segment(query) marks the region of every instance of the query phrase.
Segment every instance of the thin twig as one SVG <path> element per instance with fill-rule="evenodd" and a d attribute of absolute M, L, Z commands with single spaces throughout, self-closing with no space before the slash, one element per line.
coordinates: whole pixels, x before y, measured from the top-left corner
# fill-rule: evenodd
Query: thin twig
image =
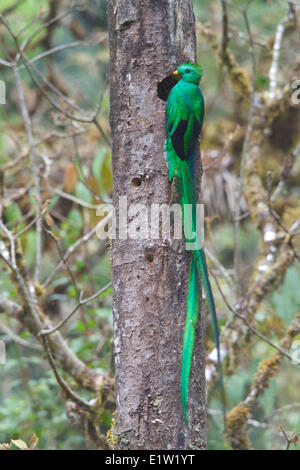
<path fill-rule="evenodd" d="M 294 358 L 284 351 L 281 347 L 276 345 L 271 341 L 263 335 L 256 330 L 248 321 L 244 316 L 239 313 L 238 313 L 237 309 L 231 306 L 222 290 L 222 289 L 217 278 L 212 271 L 211 273 L 213 276 L 221 296 L 227 307 L 233 314 L 235 316 L 242 320 L 251 332 L 258 337 L 263 341 L 275 349 L 281 354 L 291 361 L 295 364 L 300 365 L 300 361 L 296 363 L 295 358 Z"/>
<path fill-rule="evenodd" d="M 108 214 L 107 216 L 103 218 L 100 222 L 87 233 L 82 237 L 72 244 L 68 249 L 64 255 L 64 259 L 67 260 L 72 253 L 74 253 L 77 248 L 88 241 L 96 234 L 98 230 L 105 226 L 110 220 L 112 214 Z M 43 285 L 44 288 L 47 287 L 54 277 L 55 275 L 58 271 L 62 267 L 64 263 L 60 261 L 53 271 L 44 282 Z"/>
<path fill-rule="evenodd" d="M 13 65 L 13 63 L 11 62 L 5 61 L 4 59 L 0 59 L 0 65 L 2 65 L 6 67 L 10 67 L 10 69 Z"/>
<path fill-rule="evenodd" d="M 91 409 L 91 405 L 85 400 L 75 393 L 64 380 L 59 374 L 51 351 L 49 346 L 48 339 L 45 335 L 42 339 L 46 352 L 49 363 L 54 373 L 57 382 L 63 391 L 67 398 L 68 398 L 77 403 L 83 408 L 89 410 Z"/>
<path fill-rule="evenodd" d="M 34 225 L 35 225 L 37 220 L 35 217 L 30 223 L 21 230 L 14 235 L 15 240 L 16 239 L 21 236 L 26 232 Z"/>
<path fill-rule="evenodd" d="M 91 204 L 80 199 L 76 197 L 57 188 L 53 188 L 49 186 L 43 186 L 42 189 L 44 189 L 50 192 L 58 195 L 63 198 L 67 199 L 79 205 L 88 209 L 92 209 L 96 210 L 99 206 L 94 204 Z"/>
<path fill-rule="evenodd" d="M 277 27 L 274 44 L 273 46 L 272 61 L 271 66 L 269 72 L 269 79 L 270 83 L 268 96 L 270 100 L 274 100 L 277 86 L 278 67 L 279 61 L 280 51 L 282 43 L 283 36 L 285 28 L 285 24 L 287 21 L 287 19 L 282 19 L 284 20 L 280 21 Z"/>
<path fill-rule="evenodd" d="M 82 128 L 77 130 L 78 131 L 67 134 L 62 133 L 57 131 L 58 130 L 53 130 L 49 132 L 42 138 L 34 142 L 34 147 L 36 148 L 47 141 L 54 137 L 61 139 L 65 139 L 72 138 L 74 134 L 75 135 L 81 135 L 86 132 L 86 129 Z M 2 166 L 2 170 L 5 171 L 11 168 L 14 168 L 25 159 L 29 157 L 30 152 L 27 149 L 26 151 L 16 158 Z M 18 144 L 18 142 L 15 143 Z"/>
<path fill-rule="evenodd" d="M 59 241 L 55 235 L 50 231 L 52 230 L 44 229 L 55 242 L 60 256 L 62 261 L 64 264 L 69 274 L 72 281 L 77 295 L 77 298 L 79 301 L 80 297 L 80 292 L 77 285 L 76 280 L 72 271 L 65 257 L 63 252 Z"/>
<path fill-rule="evenodd" d="M 251 86 L 250 107 L 247 130 L 245 139 L 243 145 L 240 168 L 240 182 L 238 191 L 236 197 L 235 208 L 234 237 L 235 241 L 234 262 L 237 293 L 239 296 L 241 293 L 241 286 L 240 282 L 241 280 L 240 263 L 241 259 L 240 238 L 240 201 L 243 193 L 246 161 L 251 137 L 253 129 L 253 123 L 255 104 L 255 92 L 256 70 L 256 60 L 254 50 L 254 41 L 247 13 L 247 9 L 252 1 L 250 0 L 244 10 L 241 10 L 243 15 L 247 31 L 249 37 L 252 68 Z"/>
<path fill-rule="evenodd" d="M 46 29 L 53 24 L 61 20 L 74 12 L 74 7 L 71 7 L 58 15 L 50 19 L 42 25 L 34 32 L 32 34 L 26 41 L 24 48 L 25 51 L 25 48 L 31 43 L 33 39 L 45 29 Z M 19 36 L 25 32 L 27 28 L 28 28 L 33 25 L 29 22 L 24 28 L 19 31 L 16 37 L 18 38 Z"/>
<path fill-rule="evenodd" d="M 65 389 L 66 393 L 77 401 L 83 406 L 85 406 L 84 402 L 71 391 L 66 383 L 60 379 L 53 360 L 52 351 L 63 369 L 67 371 L 77 382 L 85 387 L 94 391 L 103 386 L 104 381 L 104 377 L 96 372 L 87 368 L 85 364 L 77 358 L 67 346 L 59 332 L 56 332 L 54 338 L 41 337 L 40 340 L 43 346 L 46 351 L 49 362 L 61 387 Z M 9 258 L 0 251 L 0 257 L 12 271 L 13 278 L 17 285 L 19 293 L 23 300 L 26 309 L 27 315 L 21 315 L 20 318 L 26 322 L 28 315 L 31 316 L 28 325 L 31 332 L 37 337 L 39 332 L 42 331 L 44 325 L 49 325 L 48 328 L 52 328 L 49 322 L 44 323 L 45 319 L 40 309 L 36 294 L 34 285 L 28 279 L 23 277 L 23 266 L 18 265 L 16 256 L 15 241 L 12 233 L 7 230 L 0 220 L 0 228 L 3 229 L 11 245 L 11 255 Z M 18 256 L 18 263 L 22 259 Z M 51 350 L 49 355 L 49 345 Z"/>
<path fill-rule="evenodd" d="M 36 67 L 32 64 L 24 53 L 25 43 L 20 47 L 17 38 L 13 32 L 8 22 L 0 14 L 0 20 L 4 25 L 12 37 L 17 47 L 18 53 L 15 59 L 14 67 L 16 68 L 17 61 L 19 60 L 19 55 L 23 59 L 26 69 L 31 78 L 41 92 L 53 106 L 57 110 L 72 120 L 85 123 L 93 123 L 97 128 L 104 139 L 109 146 L 111 145 L 111 141 L 107 136 L 97 118 L 101 107 L 102 94 L 94 112 L 88 117 L 84 116 L 85 112 L 77 105 L 73 103 L 50 82 L 46 79 Z M 36 78 L 31 68 L 40 76 L 41 76 L 44 82 L 62 99 L 74 108 L 80 110 L 81 116 L 75 115 L 64 109 L 55 101 L 49 93 L 47 93 Z"/>
<path fill-rule="evenodd" d="M 282 425 L 281 425 L 279 429 L 281 429 L 280 430 L 284 436 L 286 440 L 287 446 L 286 445 L 286 450 L 290 450 L 289 449 L 292 443 L 293 444 L 296 446 L 296 443 L 297 445 L 299 439 L 298 436 L 300 436 L 300 431 L 299 433 L 295 433 L 293 432 L 288 436 Z"/>
<path fill-rule="evenodd" d="M 247 424 L 252 426 L 256 428 L 266 429 L 270 428 L 269 427 L 268 423 L 263 423 L 253 419 L 249 418 L 247 420 Z M 215 416 L 220 416 L 220 418 L 223 414 L 221 410 L 211 409 L 207 409 L 207 411 L 208 415 Z"/>
<path fill-rule="evenodd" d="M 107 35 L 105 33 L 102 37 L 95 41 L 76 41 L 69 43 L 60 45 L 47 50 L 39 54 L 33 58 L 29 60 L 28 61 L 28 65 L 31 65 L 40 60 L 45 58 L 50 55 L 72 48 L 83 47 L 83 46 L 90 47 L 99 45 L 107 39 Z M 18 67 L 19 71 L 27 67 L 23 64 Z"/>
<path fill-rule="evenodd" d="M 42 350 L 41 346 L 38 344 L 33 343 L 25 340 L 19 336 L 10 328 L 6 325 L 0 322 L 0 331 L 6 335 L 14 341 L 24 347 L 40 351 Z"/>
<path fill-rule="evenodd" d="M 29 113 L 26 104 L 22 85 L 20 77 L 19 72 L 15 64 L 13 68 L 15 80 L 21 111 L 26 129 L 28 141 L 30 149 L 30 156 L 32 164 L 34 177 L 35 187 L 35 193 L 37 209 L 36 210 L 36 258 L 35 271 L 34 278 L 36 282 L 39 282 L 41 264 L 42 254 L 42 229 L 41 206 L 41 201 L 40 178 L 38 164 L 38 158 L 35 152 L 35 147 L 33 135 L 32 125 Z"/>
<path fill-rule="evenodd" d="M 205 251 L 208 257 L 213 263 L 217 268 L 219 271 L 223 276 L 231 290 L 233 286 L 233 278 L 231 274 L 219 261 L 210 250 L 206 247 Z"/>
<path fill-rule="evenodd" d="M 226 53 L 228 42 L 229 44 L 228 29 L 228 23 L 227 6 L 225 1 L 224 0 L 220 0 L 221 5 L 222 9 L 222 34 L 221 53 L 221 57 L 224 58 Z"/>
<path fill-rule="evenodd" d="M 52 328 L 47 330 L 45 329 L 40 331 L 39 336 L 46 336 L 50 335 L 58 330 L 69 321 L 69 320 L 76 312 L 80 307 L 90 302 L 96 298 L 108 289 L 112 284 L 110 281 L 109 283 L 97 292 L 91 296 L 85 299 L 82 298 L 83 294 L 82 291 L 79 296 L 79 300 L 77 304 L 71 312 L 60 322 L 57 325 Z"/>

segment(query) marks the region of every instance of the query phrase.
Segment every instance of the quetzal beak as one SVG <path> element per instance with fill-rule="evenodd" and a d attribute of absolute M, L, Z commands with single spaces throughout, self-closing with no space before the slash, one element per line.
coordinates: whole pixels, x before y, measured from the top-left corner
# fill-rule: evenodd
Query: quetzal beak
<path fill-rule="evenodd" d="M 172 73 L 173 79 L 176 79 L 174 80 L 179 81 L 182 77 L 182 76 L 177 70 Z"/>

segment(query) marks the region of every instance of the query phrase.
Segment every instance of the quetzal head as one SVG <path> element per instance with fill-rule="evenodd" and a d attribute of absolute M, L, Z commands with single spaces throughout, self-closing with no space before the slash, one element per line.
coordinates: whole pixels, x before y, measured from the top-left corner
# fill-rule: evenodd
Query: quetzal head
<path fill-rule="evenodd" d="M 198 84 L 202 76 L 202 69 L 198 64 L 194 63 L 186 63 L 180 65 L 175 73 L 176 74 L 180 74 L 182 78 L 182 80 L 186 82 Z"/>

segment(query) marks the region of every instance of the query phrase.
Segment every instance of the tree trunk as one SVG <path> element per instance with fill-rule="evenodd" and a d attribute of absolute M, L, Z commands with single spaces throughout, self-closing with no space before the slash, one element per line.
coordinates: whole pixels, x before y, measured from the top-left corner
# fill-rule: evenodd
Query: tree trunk
<path fill-rule="evenodd" d="M 117 232 L 117 237 L 113 242 L 112 256 L 114 296 L 113 303 L 117 406 L 117 422 L 115 432 L 119 437 L 118 448 L 123 449 L 204 449 L 206 444 L 205 419 L 205 389 L 203 331 L 203 321 L 199 321 L 193 362 L 189 395 L 189 429 L 185 427 L 180 398 L 180 375 L 182 344 L 185 318 L 189 256 L 183 240 L 164 241 L 160 239 L 120 239 L 121 234 Z M 119 197 L 126 196 L 128 208 L 133 204 L 144 204 L 150 210 L 151 204 L 170 204 L 171 194 L 163 152 L 165 133 L 165 103 L 158 97 L 157 88 L 159 82 L 176 69 L 181 62 L 195 60 L 195 26 L 191 0 L 108 0 L 109 39 L 110 43 L 111 111 L 110 120 L 113 144 L 112 154 L 114 187 L 114 205 L 118 216 Z M 141 215 L 131 214 L 127 219 L 138 226 Z M 140 226 L 141 238 L 144 227 Z"/>

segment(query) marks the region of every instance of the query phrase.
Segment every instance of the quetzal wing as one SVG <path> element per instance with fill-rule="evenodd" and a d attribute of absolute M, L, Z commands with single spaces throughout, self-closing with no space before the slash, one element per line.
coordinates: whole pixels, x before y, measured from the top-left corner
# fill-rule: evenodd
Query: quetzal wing
<path fill-rule="evenodd" d="M 205 111 L 203 95 L 199 87 L 198 87 L 196 92 L 190 100 L 190 107 L 192 108 L 192 112 L 189 119 L 188 126 L 187 130 L 185 134 L 185 149 L 188 158 L 194 152 L 196 141 L 201 132 L 204 118 L 204 111 Z"/>
<path fill-rule="evenodd" d="M 189 99 L 183 100 L 182 96 L 177 96 L 178 93 L 170 93 L 166 108 L 167 112 L 167 132 L 172 142 L 173 147 L 178 157 L 182 160 L 188 159 L 193 152 L 196 140 L 201 130 L 203 119 L 202 108 L 199 99 L 198 99 L 191 103 Z"/>
<path fill-rule="evenodd" d="M 189 110 L 180 93 L 175 87 L 171 91 L 167 101 L 166 110 L 167 121 L 166 126 L 166 130 L 169 138 L 171 139 L 172 145 L 176 154 L 180 159 L 185 160 L 185 151 L 184 138 L 188 125 Z"/>
<path fill-rule="evenodd" d="M 194 150 L 196 141 L 200 133 L 201 128 L 200 123 L 193 112 L 189 114 L 188 119 L 181 119 L 176 128 L 171 135 L 172 144 L 176 153 L 180 158 L 182 160 L 187 160 L 192 154 Z"/>

